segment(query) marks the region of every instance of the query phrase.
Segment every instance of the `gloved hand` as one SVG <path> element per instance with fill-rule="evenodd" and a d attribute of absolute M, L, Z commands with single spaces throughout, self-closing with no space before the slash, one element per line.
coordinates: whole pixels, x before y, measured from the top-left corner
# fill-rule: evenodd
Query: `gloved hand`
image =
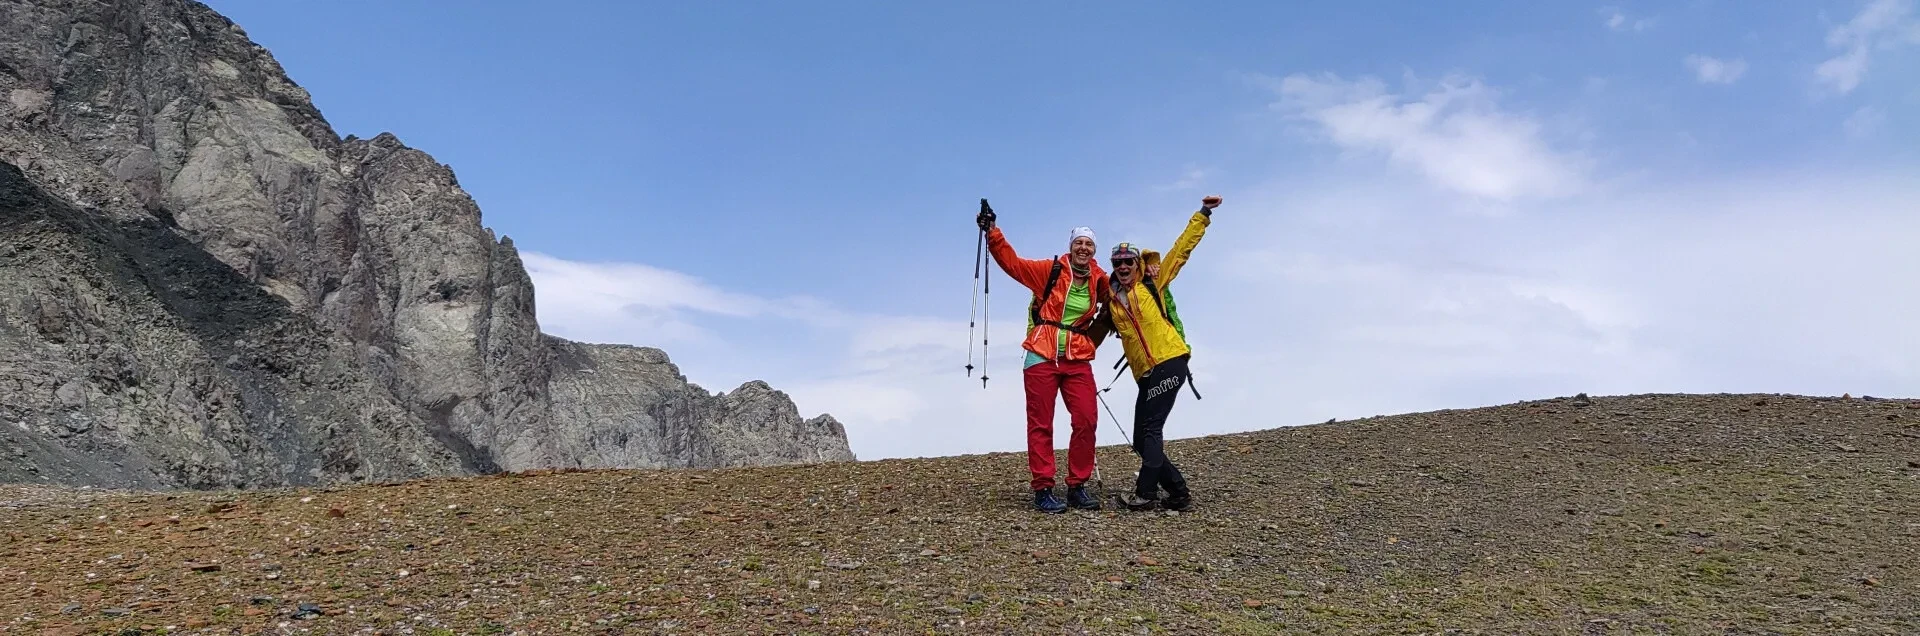
<path fill-rule="evenodd" d="M 995 224 L 996 216 L 990 207 L 986 199 L 981 199 L 981 210 L 976 218 L 976 222 L 982 231 L 990 230 Z"/>
<path fill-rule="evenodd" d="M 1210 210 L 1218 206 L 1222 203 L 1222 198 L 1218 195 L 1210 195 L 1203 198 L 1203 209 Z"/>

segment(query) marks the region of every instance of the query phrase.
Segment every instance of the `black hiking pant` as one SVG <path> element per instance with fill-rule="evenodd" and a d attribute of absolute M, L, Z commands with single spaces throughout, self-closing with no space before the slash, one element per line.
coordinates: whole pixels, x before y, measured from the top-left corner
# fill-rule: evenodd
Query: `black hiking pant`
<path fill-rule="evenodd" d="M 1133 446 L 1142 463 L 1136 482 L 1136 495 L 1148 499 L 1156 499 L 1159 488 L 1164 487 L 1171 496 L 1183 496 L 1188 494 L 1187 484 L 1177 467 L 1165 456 L 1163 431 L 1166 421 L 1177 398 L 1188 379 L 1188 356 L 1182 356 L 1162 362 L 1151 369 L 1137 381 L 1139 390 L 1134 411 Z"/>

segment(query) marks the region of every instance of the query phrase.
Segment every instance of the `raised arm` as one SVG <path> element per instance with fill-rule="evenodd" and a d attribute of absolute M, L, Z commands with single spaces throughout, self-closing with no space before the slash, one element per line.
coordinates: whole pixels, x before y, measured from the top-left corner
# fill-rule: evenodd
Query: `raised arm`
<path fill-rule="evenodd" d="M 990 207 L 986 199 L 982 199 L 980 211 L 975 222 L 986 235 L 989 252 L 995 263 L 999 264 L 1007 275 L 1037 294 L 1044 283 L 1051 266 L 1051 260 L 1030 260 L 1020 258 L 997 227 L 997 215 Z"/>
<path fill-rule="evenodd" d="M 998 227 L 992 227 L 987 230 L 987 248 L 994 260 L 1008 276 L 1031 290 L 1038 291 L 1044 284 L 1053 262 L 1049 259 L 1024 259 L 1019 256 Z"/>
<path fill-rule="evenodd" d="M 1203 207 L 1192 215 L 1186 227 L 1161 263 L 1161 275 L 1155 278 L 1163 286 L 1171 283 L 1182 269 L 1210 224 L 1210 216 L 1213 209 L 1221 203 L 1221 198 L 1217 196 L 1210 196 L 1203 199 Z"/>

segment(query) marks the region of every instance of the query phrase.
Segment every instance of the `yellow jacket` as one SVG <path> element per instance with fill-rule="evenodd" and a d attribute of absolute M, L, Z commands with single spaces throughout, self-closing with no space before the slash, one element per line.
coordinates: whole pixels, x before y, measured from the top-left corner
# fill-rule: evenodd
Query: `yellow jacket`
<path fill-rule="evenodd" d="M 1109 300 L 1105 306 L 1112 328 L 1119 334 L 1127 361 L 1136 381 L 1158 363 L 1191 353 L 1185 341 L 1162 308 L 1165 297 L 1156 298 L 1178 275 L 1210 224 L 1210 214 L 1204 210 L 1193 215 L 1182 233 L 1160 263 L 1160 272 L 1151 289 L 1146 285 L 1144 268 L 1140 268 L 1134 285 L 1125 288 L 1109 276 Z"/>

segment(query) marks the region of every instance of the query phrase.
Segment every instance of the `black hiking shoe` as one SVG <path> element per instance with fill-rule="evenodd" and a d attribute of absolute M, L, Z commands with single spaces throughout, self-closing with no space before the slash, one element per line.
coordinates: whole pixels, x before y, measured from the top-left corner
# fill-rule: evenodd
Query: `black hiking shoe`
<path fill-rule="evenodd" d="M 1101 503 L 1085 489 L 1084 485 L 1070 487 L 1066 501 L 1072 508 L 1084 510 L 1101 510 Z"/>
<path fill-rule="evenodd" d="M 1129 492 L 1121 495 L 1119 498 L 1120 503 L 1129 510 L 1138 511 L 1150 510 L 1156 503 L 1156 500 L 1150 498 L 1142 497 L 1136 493 Z"/>
<path fill-rule="evenodd" d="M 1185 493 L 1175 495 L 1171 495 L 1166 499 L 1162 501 L 1162 506 L 1168 510 L 1181 511 L 1186 511 L 1191 507 L 1192 501 L 1190 494 Z"/>
<path fill-rule="evenodd" d="M 1050 514 L 1064 513 L 1067 509 L 1067 505 L 1059 500 L 1051 488 L 1039 489 L 1034 491 L 1034 505 L 1039 511 Z"/>
<path fill-rule="evenodd" d="M 1168 488 L 1169 492 L 1167 498 L 1161 502 L 1163 507 L 1169 510 L 1180 511 L 1185 511 L 1191 507 L 1192 499 L 1187 484 L 1183 481 L 1172 485 Z"/>

